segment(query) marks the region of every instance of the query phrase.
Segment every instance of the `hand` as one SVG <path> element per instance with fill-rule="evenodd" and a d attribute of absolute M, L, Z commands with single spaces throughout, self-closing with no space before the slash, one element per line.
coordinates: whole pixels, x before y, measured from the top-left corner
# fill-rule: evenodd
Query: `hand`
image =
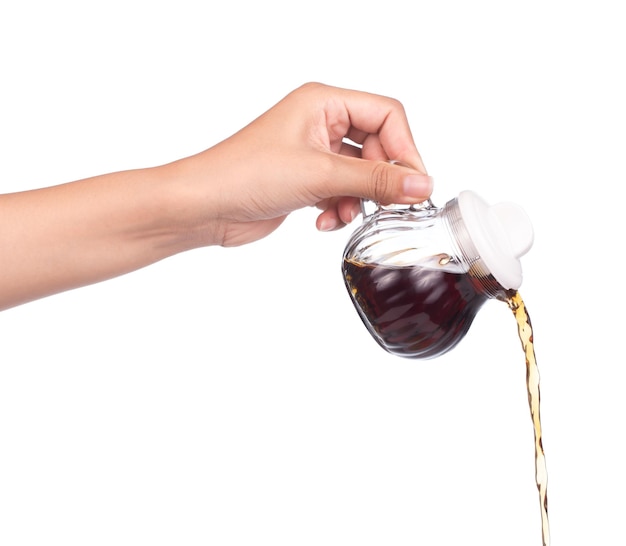
<path fill-rule="evenodd" d="M 322 230 L 338 229 L 357 215 L 360 197 L 383 203 L 417 203 L 429 198 L 433 186 L 414 143 L 401 103 L 386 97 L 307 83 L 233 136 L 199 154 L 163 166 L 106 174 L 70 183 L 0 196 L 0 310 L 59 292 L 100 281 L 138 269 L 179 252 L 209 245 L 233 246 L 255 241 L 276 229 L 290 212 L 309 205 L 321 208 L 316 227 Z M 391 158 L 411 167 L 388 163 Z"/>
<path fill-rule="evenodd" d="M 263 237 L 278 227 L 290 212 L 306 206 L 316 206 L 322 210 L 317 220 L 317 228 L 325 231 L 339 228 L 352 221 L 359 211 L 360 197 L 384 203 L 419 203 L 429 198 L 433 185 L 412 138 L 403 107 L 397 100 L 377 95 L 309 83 L 292 92 L 275 106 L 236 134 L 205 152 L 185 160 L 183 180 L 193 185 L 200 215 L 219 219 L 219 227 L 204 228 L 207 234 L 218 239 L 207 243 L 228 246 L 244 244 Z M 395 160 L 410 167 L 389 164 L 389 160 Z"/>

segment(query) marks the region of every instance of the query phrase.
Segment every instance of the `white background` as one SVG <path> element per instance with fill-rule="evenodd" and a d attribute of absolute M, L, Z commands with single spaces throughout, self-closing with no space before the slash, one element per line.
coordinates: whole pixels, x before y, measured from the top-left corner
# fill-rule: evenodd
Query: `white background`
<path fill-rule="evenodd" d="M 236 249 L 208 248 L 180 255 L 130 275 L 0 313 L 0 543 L 4 545 L 360 545 L 540 545 L 539 503 L 534 482 L 532 429 L 526 400 L 524 359 L 511 312 L 495 300 L 485 305 L 463 343 L 447 356 L 423 363 L 389 357 L 368 335 L 350 304 L 340 273 L 340 255 L 353 227 L 329 234 L 314 230 L 315 210 L 301 210 L 264 241 Z M 418 146 L 437 185 L 432 200 L 440 206 L 464 189 L 473 189 L 489 201 L 513 200 L 525 207 L 536 229 L 535 245 L 523 262 L 525 279 L 520 291 L 533 321 L 541 387 L 553 545 L 623 545 L 625 501 L 623 291 L 624 82 L 624 22 L 615 2 L 386 1 L 288 3 L 159 1 L 55 2 L 2 0 L 0 14 L 0 191 L 23 190 L 117 170 L 161 164 L 205 149 L 236 131 L 309 79 L 394 96 L 404 103 Z"/>

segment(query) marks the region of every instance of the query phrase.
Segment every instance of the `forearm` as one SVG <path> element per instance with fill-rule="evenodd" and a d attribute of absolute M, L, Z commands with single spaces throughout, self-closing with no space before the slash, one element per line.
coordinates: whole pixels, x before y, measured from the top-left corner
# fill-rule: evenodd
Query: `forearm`
<path fill-rule="evenodd" d="M 210 234 L 205 234 L 205 240 L 198 238 L 193 222 L 200 223 L 185 209 L 190 202 L 180 195 L 177 173 L 180 168 L 173 164 L 161 167 L 114 173 L 52 187 L 0 196 L 0 310 L 48 295 L 111 278 L 132 271 L 188 249 L 210 243 Z M 181 223 L 184 218 L 190 219 L 187 223 Z"/>
<path fill-rule="evenodd" d="M 250 243 L 271 234 L 292 211 L 316 205 L 321 211 L 316 226 L 325 231 L 340 228 L 354 219 L 362 198 L 382 203 L 419 203 L 429 197 L 433 187 L 414 144 L 401 103 L 389 98 L 315 84 L 305 84 L 233 136 L 200 153 L 161 167 L 115 173 L 33 191 L 0 196 L 0 309 L 121 275 L 186 250 L 213 244 L 232 246 Z"/>

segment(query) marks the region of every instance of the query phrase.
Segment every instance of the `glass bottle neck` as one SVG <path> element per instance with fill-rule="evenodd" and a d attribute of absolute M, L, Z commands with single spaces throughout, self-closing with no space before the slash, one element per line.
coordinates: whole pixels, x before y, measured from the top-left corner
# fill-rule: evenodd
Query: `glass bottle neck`
<path fill-rule="evenodd" d="M 448 202 L 442 210 L 442 217 L 443 223 L 448 230 L 450 238 L 456 243 L 460 256 L 466 264 L 468 268 L 467 274 L 475 280 L 477 285 L 488 297 L 502 300 L 507 298 L 507 290 L 502 287 L 487 268 L 470 237 L 461 215 L 457 199 L 455 198 Z"/>

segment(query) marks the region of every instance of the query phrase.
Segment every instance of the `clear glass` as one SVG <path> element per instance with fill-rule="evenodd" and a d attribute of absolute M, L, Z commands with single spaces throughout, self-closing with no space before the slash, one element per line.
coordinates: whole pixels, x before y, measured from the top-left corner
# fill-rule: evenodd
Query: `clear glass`
<path fill-rule="evenodd" d="M 353 234 L 345 247 L 342 263 L 342 271 L 345 283 L 355 308 L 371 335 L 387 352 L 409 358 L 431 358 L 441 355 L 455 347 L 466 334 L 476 314 L 486 300 L 500 294 L 487 279 L 472 274 L 472 265 L 451 232 L 445 208 L 438 208 L 428 201 L 420 205 L 387 207 L 363 202 L 363 223 Z"/>

